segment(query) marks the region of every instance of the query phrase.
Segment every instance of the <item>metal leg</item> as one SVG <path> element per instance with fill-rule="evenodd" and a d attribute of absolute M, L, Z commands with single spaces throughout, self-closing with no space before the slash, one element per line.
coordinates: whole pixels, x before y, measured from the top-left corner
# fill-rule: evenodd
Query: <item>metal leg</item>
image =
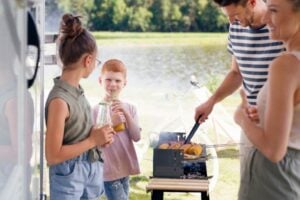
<path fill-rule="evenodd" d="M 153 190 L 151 194 L 151 200 L 163 200 L 163 191 L 159 190 Z"/>
<path fill-rule="evenodd" d="M 209 200 L 210 199 L 208 193 L 206 192 L 201 192 L 201 200 Z"/>

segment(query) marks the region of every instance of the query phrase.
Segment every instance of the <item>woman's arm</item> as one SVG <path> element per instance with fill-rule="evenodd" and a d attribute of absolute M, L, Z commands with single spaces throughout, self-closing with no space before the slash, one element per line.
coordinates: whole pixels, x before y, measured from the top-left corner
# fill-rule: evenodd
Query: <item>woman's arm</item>
<path fill-rule="evenodd" d="M 259 127 L 248 118 L 245 108 L 245 104 L 239 107 L 236 113 L 235 118 L 236 122 L 242 127 L 250 141 L 269 159 L 274 162 L 280 161 L 286 153 L 293 115 L 294 101 L 294 95 L 297 89 L 299 76 L 297 76 L 297 67 L 298 61 L 291 55 L 282 55 L 273 61 L 269 69 L 268 84 L 269 84 L 268 89 L 266 106 L 266 110 L 264 118 L 264 127 Z"/>

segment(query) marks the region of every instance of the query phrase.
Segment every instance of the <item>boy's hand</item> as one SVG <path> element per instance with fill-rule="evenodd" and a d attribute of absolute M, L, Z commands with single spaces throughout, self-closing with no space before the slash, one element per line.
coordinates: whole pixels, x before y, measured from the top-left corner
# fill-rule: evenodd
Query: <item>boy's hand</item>
<path fill-rule="evenodd" d="M 124 109 L 122 102 L 118 100 L 114 100 L 112 104 L 111 103 L 112 115 L 112 122 L 113 124 L 117 124 L 119 123 L 114 123 L 113 119 L 113 115 L 117 114 L 118 116 L 119 114 L 119 120 L 122 120 L 118 122 L 120 123 L 122 122 L 126 122 L 126 120 L 127 113 L 126 109 Z"/>
<path fill-rule="evenodd" d="M 126 119 L 123 113 L 121 112 L 114 113 L 114 111 L 111 116 L 111 119 L 113 127 L 119 124 L 127 122 L 126 121 Z"/>

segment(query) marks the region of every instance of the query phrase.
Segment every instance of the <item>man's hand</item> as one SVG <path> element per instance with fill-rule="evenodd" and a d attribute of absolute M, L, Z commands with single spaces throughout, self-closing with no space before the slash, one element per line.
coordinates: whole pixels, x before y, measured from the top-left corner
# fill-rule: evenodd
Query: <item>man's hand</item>
<path fill-rule="evenodd" d="M 206 119 L 208 119 L 208 116 L 212 111 L 214 104 L 211 100 L 207 100 L 206 102 L 202 104 L 197 107 L 196 106 L 194 118 L 196 122 L 200 123 L 205 122 Z M 200 114 L 201 116 L 199 119 Z"/>

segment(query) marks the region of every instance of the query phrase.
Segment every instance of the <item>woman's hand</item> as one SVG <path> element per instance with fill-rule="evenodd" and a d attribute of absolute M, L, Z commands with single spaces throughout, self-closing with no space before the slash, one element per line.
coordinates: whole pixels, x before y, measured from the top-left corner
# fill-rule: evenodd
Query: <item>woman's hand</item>
<path fill-rule="evenodd" d="M 241 125 L 242 121 L 247 117 L 248 118 L 253 122 L 255 123 L 259 123 L 259 118 L 257 108 L 256 106 L 252 106 L 248 104 L 247 98 L 245 93 L 244 90 L 240 90 L 240 95 L 242 99 L 242 100 L 241 104 L 240 104 L 235 112 L 234 119 L 237 124 Z"/>
<path fill-rule="evenodd" d="M 251 120 L 252 122 L 259 123 L 259 118 L 257 108 L 256 106 L 248 106 L 247 111 L 248 116 Z"/>

